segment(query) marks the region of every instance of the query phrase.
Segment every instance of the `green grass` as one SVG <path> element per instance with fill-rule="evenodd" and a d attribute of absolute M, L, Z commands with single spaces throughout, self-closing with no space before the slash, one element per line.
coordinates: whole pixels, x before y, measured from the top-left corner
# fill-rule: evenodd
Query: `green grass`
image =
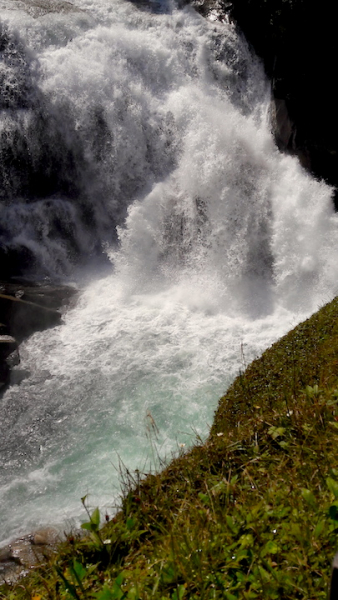
<path fill-rule="evenodd" d="M 116 517 L 99 530 L 99 511 L 92 512 L 85 527 L 90 536 L 84 540 L 72 534 L 60 547 L 58 555 L 44 565 L 34 570 L 14 587 L 0 588 L 0 598 L 13 599 L 139 600 L 162 599 L 278 599 L 324 600 L 327 596 L 331 562 L 338 544 L 338 300 L 334 300 L 283 338 L 254 362 L 240 375 L 220 402 L 208 440 L 176 458 L 161 472 L 140 481 L 137 473 L 123 472 L 123 507 Z"/>

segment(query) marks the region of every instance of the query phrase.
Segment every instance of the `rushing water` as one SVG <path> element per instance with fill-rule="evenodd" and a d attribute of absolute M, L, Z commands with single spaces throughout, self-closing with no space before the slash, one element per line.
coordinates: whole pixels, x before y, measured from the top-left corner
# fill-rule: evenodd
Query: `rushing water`
<path fill-rule="evenodd" d="M 4 92 L 0 109 L 0 153 L 3 184 L 0 205 L 2 242 L 12 248 L 27 249 L 34 273 L 55 278 L 75 277 L 74 265 L 79 256 L 90 257 L 103 247 L 112 266 L 103 273 L 88 273 L 77 306 L 67 311 L 60 327 L 36 334 L 21 347 L 22 362 L 1 404 L 0 538 L 4 540 L 43 524 L 62 523 L 80 516 L 80 497 L 89 492 L 91 502 L 111 511 L 119 492 L 117 466 L 120 459 L 131 469 L 147 470 L 150 463 L 207 434 L 217 402 L 240 368 L 337 292 L 338 266 L 333 250 L 337 242 L 337 218 L 333 213 L 330 188 L 311 179 L 294 159 L 280 154 L 274 145 L 270 129 L 268 88 L 261 67 L 230 25 L 205 21 L 189 7 L 179 11 L 172 4 L 153 4 L 153 10 L 144 10 L 124 0 L 76 0 L 74 9 L 68 3 L 50 3 L 59 10 L 47 12 L 43 3 L 30 2 L 28 15 L 24 3 L 2 0 L 0 83 Z"/>

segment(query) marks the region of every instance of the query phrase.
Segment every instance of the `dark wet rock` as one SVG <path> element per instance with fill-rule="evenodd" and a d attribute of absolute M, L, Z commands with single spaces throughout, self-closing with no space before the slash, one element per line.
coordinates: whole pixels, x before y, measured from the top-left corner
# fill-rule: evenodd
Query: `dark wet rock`
<path fill-rule="evenodd" d="M 35 268 L 36 262 L 33 252 L 22 245 L 13 245 L 10 243 L 5 244 L 1 239 L 1 231 L 0 233 L 0 254 L 1 274 L 1 278 L 6 280 L 7 279 L 22 277 L 26 273 L 28 273 Z"/>
<path fill-rule="evenodd" d="M 33 333 L 60 324 L 61 320 L 61 313 L 59 309 L 70 303 L 71 299 L 75 296 L 76 290 L 70 286 L 37 285 L 22 283 L 0 283 L 0 318 L 7 328 L 9 334 L 15 337 L 19 343 Z"/>
<path fill-rule="evenodd" d="M 21 341 L 33 333 L 59 324 L 61 319 L 61 313 L 53 309 L 47 308 L 38 304 L 15 297 L 0 293 L 0 313 L 3 320 L 7 323 L 10 330 L 17 340 Z"/>
<path fill-rule="evenodd" d="M 10 368 L 11 369 L 15 366 L 16 366 L 20 364 L 20 356 L 18 348 L 18 346 L 12 353 L 7 356 L 6 361 L 8 365 Z"/>
<path fill-rule="evenodd" d="M 10 368 L 8 364 L 4 361 L 0 360 L 0 394 L 6 387 L 9 384 L 10 380 Z"/>
<path fill-rule="evenodd" d="M 287 109 L 285 99 L 274 98 L 272 105 L 272 118 L 275 134 L 277 144 L 279 148 L 283 149 L 287 148 L 291 150 L 294 149 L 294 141 L 296 132 L 294 124 L 291 119 Z"/>
<path fill-rule="evenodd" d="M 42 285 L 24 282 L 0 282 L 0 393 L 11 383 L 11 368 L 20 362 L 18 347 L 19 343 L 35 332 L 61 324 L 61 314 L 60 310 L 74 300 L 76 295 L 76 290 L 70 286 Z"/>
<path fill-rule="evenodd" d="M 282 148 L 298 155 L 303 165 L 317 177 L 323 179 L 333 186 L 338 187 L 338 126 L 334 70 L 334 58 L 337 54 L 338 46 L 334 5 L 326 0 L 319 6 L 299 0 L 271 3 L 247 0 L 235 0 L 233 4 L 233 15 L 258 54 L 263 58 L 267 73 L 272 80 L 272 89 L 274 97 L 284 101 L 284 114 L 293 124 L 293 134 L 285 139 Z"/>
<path fill-rule="evenodd" d="M 57 310 L 67 305 L 68 306 L 70 301 L 76 294 L 76 290 L 74 287 L 62 285 L 43 284 L 28 282 L 23 280 L 20 282 L 0 282 L 0 293 L 16 297 L 39 305 L 48 308 Z"/>
<path fill-rule="evenodd" d="M 12 366 L 11 361 L 11 357 L 14 353 L 18 353 L 17 349 L 18 345 L 17 341 L 11 336 L 3 332 L 8 330 L 3 324 L 0 324 L 0 390 L 7 386 L 9 382 L 10 376 L 10 371 Z"/>
<path fill-rule="evenodd" d="M 13 337 L 9 335 L 1 335 L 0 333 L 0 360 L 2 360 L 6 359 L 17 350 L 18 344 L 14 337 Z"/>
<path fill-rule="evenodd" d="M 336 103 L 335 60 L 338 50 L 338 40 L 336 29 L 335 3 L 325 0 L 319 5 L 301 0 L 277 0 L 271 3 L 264 0 L 191 0 L 192 5 L 205 17 L 217 12 L 219 20 L 229 19 L 240 29 L 257 54 L 262 58 L 266 72 L 271 81 L 271 86 L 275 107 L 274 132 L 279 149 L 297 155 L 302 165 L 317 178 L 322 179 L 336 188 L 335 205 L 338 210 L 338 115 Z"/>

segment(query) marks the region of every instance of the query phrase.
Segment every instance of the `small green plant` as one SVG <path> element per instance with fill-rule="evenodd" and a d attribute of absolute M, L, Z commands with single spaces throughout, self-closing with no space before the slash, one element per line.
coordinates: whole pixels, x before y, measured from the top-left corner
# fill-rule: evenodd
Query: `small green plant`
<path fill-rule="evenodd" d="M 87 496 L 81 497 L 81 501 L 90 520 L 81 524 L 81 528 L 87 531 L 89 531 L 92 539 L 99 547 L 104 545 L 100 532 L 100 512 L 98 508 L 95 508 L 91 514 L 90 513 L 86 503 Z"/>

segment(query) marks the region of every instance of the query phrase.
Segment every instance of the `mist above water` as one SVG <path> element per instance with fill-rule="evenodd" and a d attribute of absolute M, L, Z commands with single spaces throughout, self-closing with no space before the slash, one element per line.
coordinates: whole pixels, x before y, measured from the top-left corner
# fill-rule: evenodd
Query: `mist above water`
<path fill-rule="evenodd" d="M 6 83 L 7 99 L 0 111 L 0 151 L 4 188 L 0 206 L 2 239 L 11 248 L 28 249 L 34 274 L 53 278 L 76 278 L 76 262 L 104 251 L 111 265 L 101 277 L 88 272 L 78 303 L 64 315 L 63 326 L 33 335 L 21 348 L 22 361 L 2 402 L 1 438 L 1 539 L 7 539 L 43 524 L 63 523 L 80 515 L 80 497 L 89 492 L 91 503 L 111 511 L 120 492 L 116 467 L 121 459 L 131 469 L 147 470 L 158 452 L 162 457 L 194 441 L 196 434 L 206 437 L 218 399 L 241 368 L 292 327 L 336 294 L 338 268 L 332 252 L 337 240 L 337 218 L 333 213 L 330 188 L 310 178 L 293 158 L 281 155 L 273 143 L 269 118 L 269 89 L 260 65 L 230 25 L 207 22 L 187 6 L 183 11 L 162 3 L 162 13 L 142 11 L 128 2 L 77 2 L 75 11 L 29 15 L 7 0 L 1 32 L 6 41 L 0 75 Z"/>

